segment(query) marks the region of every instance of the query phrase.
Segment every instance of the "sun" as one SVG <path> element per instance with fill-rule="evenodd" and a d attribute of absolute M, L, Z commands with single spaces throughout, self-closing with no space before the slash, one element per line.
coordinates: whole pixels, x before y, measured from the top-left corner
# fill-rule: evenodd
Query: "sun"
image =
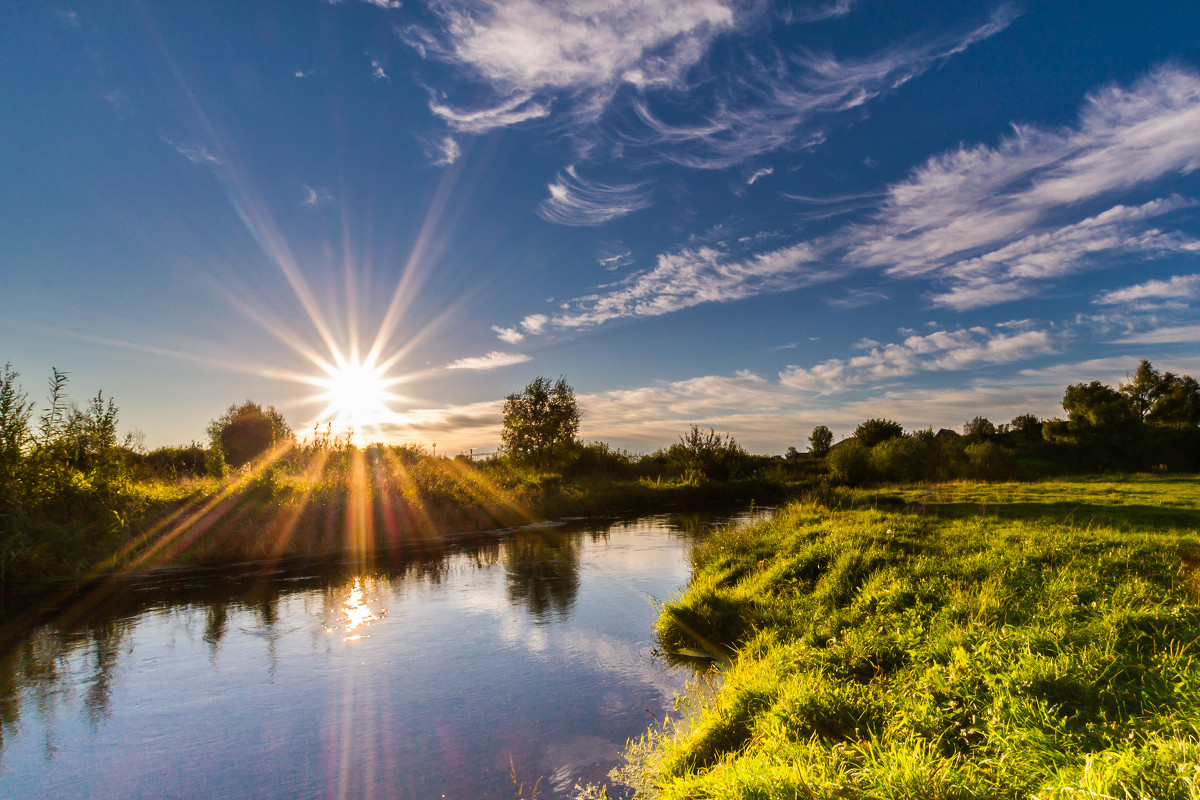
<path fill-rule="evenodd" d="M 337 359 L 335 364 L 324 367 L 326 375 L 317 382 L 325 391 L 319 399 L 328 404 L 318 418 L 330 421 L 337 427 L 358 430 L 375 428 L 394 415 L 388 407 L 388 401 L 396 399 L 389 387 L 397 381 L 384 377 L 384 368 L 375 365 L 373 360 Z"/>

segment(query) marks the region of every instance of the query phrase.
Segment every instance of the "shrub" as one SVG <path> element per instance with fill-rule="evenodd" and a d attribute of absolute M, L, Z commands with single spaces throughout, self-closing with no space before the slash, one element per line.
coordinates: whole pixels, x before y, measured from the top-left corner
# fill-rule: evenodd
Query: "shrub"
<path fill-rule="evenodd" d="M 831 450 L 827 459 L 831 476 L 839 482 L 848 485 L 859 485 L 867 482 L 871 476 L 870 454 L 867 447 L 857 439 L 850 439 Z"/>

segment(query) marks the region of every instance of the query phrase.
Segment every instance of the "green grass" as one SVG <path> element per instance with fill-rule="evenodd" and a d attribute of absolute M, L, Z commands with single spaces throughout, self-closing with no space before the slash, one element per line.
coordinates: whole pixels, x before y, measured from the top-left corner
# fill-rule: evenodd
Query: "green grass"
<path fill-rule="evenodd" d="M 696 687 L 682 705 L 691 710 L 635 745 L 624 777 L 646 798 L 1200 798 L 1200 480 L 1144 478 L 1124 482 L 1092 480 L 1020 484 L 946 484 L 933 491 L 901 489 L 842 494 L 837 510 L 796 503 L 769 520 L 718 532 L 695 550 L 691 588 L 662 608 L 657 630 L 664 649 L 724 654 L 729 665 L 710 688 Z"/>

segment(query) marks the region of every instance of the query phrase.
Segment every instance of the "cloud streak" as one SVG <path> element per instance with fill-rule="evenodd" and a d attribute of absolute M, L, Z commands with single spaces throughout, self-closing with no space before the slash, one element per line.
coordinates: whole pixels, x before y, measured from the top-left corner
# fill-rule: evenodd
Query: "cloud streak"
<path fill-rule="evenodd" d="M 553 316 L 555 326 L 570 328 L 594 326 L 613 319 L 634 316 L 658 316 L 705 303 L 723 303 L 759 294 L 790 290 L 832 279 L 833 275 L 819 266 L 817 253 L 810 245 L 803 243 L 744 258 L 732 258 L 726 251 L 711 247 L 688 249 L 670 255 L 660 255 L 654 268 L 606 287 L 604 291 L 569 302 L 567 310 Z"/>
<path fill-rule="evenodd" d="M 983 327 L 938 331 L 925 335 L 913 335 L 898 343 L 870 347 L 867 353 L 847 359 L 830 359 L 808 368 L 791 366 L 779 374 L 781 383 L 796 390 L 818 394 L 829 394 L 842 391 L 857 385 L 878 383 L 929 371 L 956 371 L 1023 360 L 1056 352 L 1057 348 L 1052 336 L 1047 330 L 1027 330 L 1014 333 L 996 332 Z"/>
<path fill-rule="evenodd" d="M 622 145 L 647 149 L 665 161 L 696 169 L 724 169 L 741 163 L 752 157 L 781 148 L 815 148 L 825 141 L 825 125 L 834 118 L 893 91 L 943 61 L 1004 30 L 1015 16 L 1004 6 L 988 20 L 965 34 L 898 46 L 862 59 L 839 59 L 830 54 L 802 51 L 767 62 L 745 54 L 735 67 L 722 67 L 722 80 L 716 81 L 706 97 L 693 91 L 697 122 L 669 123 L 654 111 L 652 98 L 642 96 L 633 103 L 633 124 L 611 133 Z"/>
<path fill-rule="evenodd" d="M 549 197 L 541 203 L 537 210 L 538 215 L 549 222 L 571 226 L 596 226 L 615 218 L 623 216 L 648 207 L 652 202 L 643 189 L 644 183 L 616 184 L 607 184 L 582 178 L 573 165 L 567 167 L 564 173 L 560 173 L 555 181 L 548 185 Z"/>
<path fill-rule="evenodd" d="M 882 268 L 895 277 L 938 279 L 950 285 L 949 291 L 933 296 L 936 303 L 959 309 L 974 308 L 1032 295 L 1038 282 L 1079 269 L 1087 255 L 1111 250 L 1151 254 L 1197 249 L 1195 241 L 1145 228 L 1143 222 L 1189 205 L 1175 196 L 1136 206 L 1115 205 L 1103 213 L 1064 225 L 1060 217 L 1119 192 L 1146 185 L 1167 176 L 1191 174 L 1200 164 L 1200 75 L 1171 65 L 1156 70 L 1129 88 L 1110 86 L 1089 95 L 1076 126 L 1055 130 L 1020 124 L 997 146 L 966 147 L 928 160 L 906 180 L 892 186 L 873 221 L 843 230 L 847 262 Z"/>
<path fill-rule="evenodd" d="M 500 351 L 493 351 L 482 356 L 461 358 L 444 367 L 448 370 L 461 370 L 484 371 L 531 361 L 532 356 L 515 353 L 507 353 Z"/>

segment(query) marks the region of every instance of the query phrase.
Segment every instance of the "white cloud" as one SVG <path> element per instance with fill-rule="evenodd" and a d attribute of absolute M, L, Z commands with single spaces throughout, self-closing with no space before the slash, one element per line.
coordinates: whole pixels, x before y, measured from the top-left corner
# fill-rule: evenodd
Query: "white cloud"
<path fill-rule="evenodd" d="M 431 6 L 443 24 L 442 32 L 424 32 L 425 49 L 438 48 L 435 54 L 466 67 L 504 94 L 531 94 L 547 90 L 609 89 L 621 82 L 647 83 L 674 80 L 682 70 L 696 62 L 715 33 L 733 27 L 734 15 L 731 5 L 715 0 L 573 0 L 452 2 L 444 0 Z"/>
<path fill-rule="evenodd" d="M 1125 304 L 1157 299 L 1175 300 L 1194 299 L 1200 292 L 1200 274 L 1174 276 L 1168 280 L 1154 280 L 1121 289 L 1109 291 L 1098 297 L 1094 302 L 1101 305 Z"/>
<path fill-rule="evenodd" d="M 774 169 L 771 167 L 767 167 L 755 171 L 747 180 L 747 185 L 752 185 L 762 178 L 766 177 L 774 173 Z"/>
<path fill-rule="evenodd" d="M 945 272 L 954 285 L 950 291 L 932 296 L 934 303 L 964 310 L 1030 296 L 1037 292 L 1037 282 L 1080 270 L 1087 264 L 1089 256 L 1104 252 L 1119 252 L 1151 257 L 1186 251 L 1200 252 L 1200 241 L 1177 234 L 1166 234 L 1157 229 L 1145 229 L 1143 222 L 1191 204 L 1176 197 L 1152 201 L 1135 207 L 1118 205 L 1096 216 L 1043 233 L 1027 236 L 981 256 L 956 262 L 946 267 Z"/>
<path fill-rule="evenodd" d="M 728 253 L 712 247 L 702 247 L 659 256 L 655 269 L 631 276 L 608 287 L 605 291 L 573 300 L 567 310 L 553 317 L 554 325 L 576 328 L 596 325 L 612 319 L 634 316 L 656 316 L 710 302 L 726 302 L 758 294 L 784 291 L 831 279 L 834 275 L 816 265 L 818 255 L 810 245 L 803 243 L 740 259 L 730 257 Z"/>
<path fill-rule="evenodd" d="M 492 326 L 492 330 L 497 333 L 499 339 L 511 345 L 515 345 L 524 340 L 525 336 L 514 327 L 508 328 L 497 326 Z"/>
<path fill-rule="evenodd" d="M 522 320 L 521 325 L 528 333 L 536 335 L 543 333 L 544 328 L 549 319 L 545 314 L 533 314 L 527 316 Z"/>
<path fill-rule="evenodd" d="M 1020 125 L 997 146 L 967 147 L 930 159 L 906 180 L 890 187 L 886 201 L 873 222 L 846 228 L 842 233 L 848 262 L 884 268 L 890 274 L 903 277 L 931 276 L 947 280 L 952 287 L 934 301 L 957 308 L 971 308 L 1031 295 L 1037 282 L 1080 268 L 1083 254 L 1112 250 L 1153 254 L 1196 249 L 1196 241 L 1144 227 L 1145 220 L 1182 208 L 1186 201 L 1174 197 L 1134 206 L 1117 205 L 1102 214 L 1067 224 L 1054 220 L 1083 204 L 1174 174 L 1189 174 L 1200 165 L 1200 76 L 1178 67 L 1163 67 L 1128 88 L 1108 87 L 1090 95 L 1076 126 L 1059 130 Z"/>
<path fill-rule="evenodd" d="M 925 335 L 911 335 L 899 343 L 870 347 L 866 354 L 845 359 L 830 359 L 808 368 L 792 366 L 780 373 L 780 383 L 798 390 L 824 394 L 842 391 L 856 385 L 877 383 L 929 371 L 956 371 L 994 364 L 1008 363 L 1053 353 L 1056 349 L 1053 337 L 1046 330 L 1028 330 L 1011 334 L 993 332 L 981 326 L 967 329 L 941 330 Z"/>
<path fill-rule="evenodd" d="M 892 91 L 950 57 L 1007 28 L 1014 16 L 1006 7 L 996 12 L 987 22 L 962 35 L 897 46 L 865 58 L 839 60 L 832 55 L 801 51 L 766 63 L 746 54 L 734 68 L 726 67 L 706 103 L 697 108 L 697 123 L 669 123 L 657 116 L 646 97 L 634 101 L 637 128 L 616 132 L 623 144 L 648 148 L 664 160 L 693 168 L 723 169 L 783 146 L 813 148 L 825 142 L 824 121 Z"/>
<path fill-rule="evenodd" d="M 452 108 L 434 99 L 430 100 L 429 106 L 432 112 L 443 119 L 455 130 L 471 133 L 483 133 L 499 127 L 504 127 L 535 119 L 547 117 L 550 112 L 549 106 L 538 102 L 534 102 L 530 94 L 518 94 L 495 106 L 464 111 Z"/>
<path fill-rule="evenodd" d="M 1113 343 L 1120 344 L 1195 344 L 1200 341 L 1200 325 L 1163 327 L 1152 330 L 1125 336 Z"/>
<path fill-rule="evenodd" d="M 432 163 L 435 166 L 449 166 L 456 162 L 461 155 L 461 148 L 453 137 L 449 136 L 445 136 L 436 146 L 436 155 Z"/>
<path fill-rule="evenodd" d="M 627 249 L 620 252 L 612 252 L 597 259 L 598 263 L 607 270 L 611 271 L 633 264 L 632 253 Z"/>
<path fill-rule="evenodd" d="M 550 196 L 539 205 L 537 212 L 542 218 L 550 222 L 572 226 L 594 226 L 648 207 L 651 201 L 644 192 L 642 183 L 618 184 L 607 184 L 582 178 L 573 165 L 569 167 L 547 186 Z"/>
<path fill-rule="evenodd" d="M 811 3 L 799 9 L 789 8 L 784 13 L 785 20 L 791 23 L 801 23 L 814 22 L 844 16 L 850 13 L 856 0 L 833 0 L 824 4 Z"/>
<path fill-rule="evenodd" d="M 847 289 L 843 297 L 835 298 L 829 298 L 825 299 L 826 304 L 833 307 L 845 309 L 852 309 L 864 307 L 888 300 L 889 296 L 881 291 L 869 289 Z"/>
<path fill-rule="evenodd" d="M 524 354 L 508 353 L 497 351 L 493 351 L 483 356 L 462 358 L 446 366 L 446 370 L 489 370 L 501 367 L 508 366 L 530 361 L 532 357 Z"/>
<path fill-rule="evenodd" d="M 371 66 L 371 71 L 372 77 L 376 80 L 388 81 L 389 77 L 386 73 L 383 62 L 377 58 L 372 58 L 370 62 Z"/>
<path fill-rule="evenodd" d="M 333 198 L 331 193 L 326 189 L 318 187 L 312 187 L 306 184 L 303 187 L 303 196 L 301 200 L 301 205 L 312 207 L 318 207 L 331 202 Z"/>
<path fill-rule="evenodd" d="M 213 166 L 223 166 L 225 162 L 220 158 L 210 152 L 204 143 L 177 143 L 164 137 L 164 141 L 192 163 Z"/>

